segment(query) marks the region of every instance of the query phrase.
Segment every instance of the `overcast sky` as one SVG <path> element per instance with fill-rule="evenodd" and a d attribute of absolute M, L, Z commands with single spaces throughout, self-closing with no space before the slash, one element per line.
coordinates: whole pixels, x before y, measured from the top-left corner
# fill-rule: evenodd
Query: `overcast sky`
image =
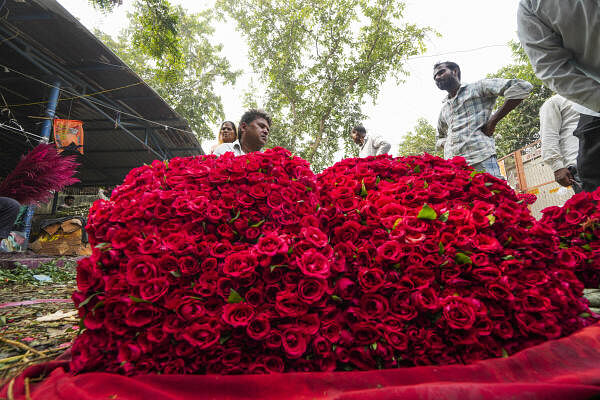
<path fill-rule="evenodd" d="M 435 127 L 444 92 L 437 89 L 432 78 L 432 67 L 434 62 L 449 60 L 457 62 L 461 66 L 463 82 L 472 82 L 482 78 L 512 61 L 510 49 L 507 44 L 511 40 L 517 40 L 516 29 L 516 11 L 519 0 L 456 0 L 452 1 L 430 0 L 411 0 L 406 2 L 406 21 L 433 28 L 440 33 L 441 37 L 432 36 L 427 45 L 427 51 L 424 55 L 407 61 L 406 70 L 411 74 L 398 86 L 393 78 L 386 81 L 374 105 L 369 101 L 362 110 L 368 117 L 364 124 L 368 132 L 385 136 L 392 144 L 392 151 L 395 156 L 402 136 L 412 129 L 419 117 L 424 117 Z M 222 97 L 226 119 L 237 121 L 244 111 L 240 97 L 254 75 L 247 61 L 247 48 L 241 36 L 229 24 L 218 24 L 216 28 L 215 41 L 224 44 L 223 55 L 227 57 L 234 68 L 245 72 L 234 87 L 222 87 L 219 92 Z M 127 0 L 110 15 L 106 16 L 96 11 L 84 0 L 57 0 L 89 29 L 97 28 L 113 36 L 127 25 L 126 12 L 134 1 Z M 193 13 L 212 5 L 212 1 L 198 0 L 169 0 L 174 4 L 179 4 Z M 203 147 L 206 151 L 215 142 L 203 142 Z M 217 135 L 218 126 L 214 127 Z"/>

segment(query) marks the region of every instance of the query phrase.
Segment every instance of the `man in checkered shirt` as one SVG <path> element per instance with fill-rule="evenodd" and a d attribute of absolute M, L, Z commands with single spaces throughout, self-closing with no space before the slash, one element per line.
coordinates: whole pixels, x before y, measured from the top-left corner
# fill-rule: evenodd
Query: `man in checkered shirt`
<path fill-rule="evenodd" d="M 442 62 L 434 65 L 434 72 L 433 77 L 439 89 L 447 91 L 449 95 L 444 99 L 438 122 L 436 147 L 444 147 L 444 157 L 448 159 L 457 156 L 461 156 L 477 170 L 485 171 L 503 180 L 496 158 L 495 141 L 493 136 L 497 123 L 520 103 L 534 87 L 528 82 L 517 79 L 483 79 L 474 83 L 461 85 L 461 75 L 460 68 L 455 62 Z M 497 111 L 492 114 L 498 96 L 504 96 L 506 101 Z"/>

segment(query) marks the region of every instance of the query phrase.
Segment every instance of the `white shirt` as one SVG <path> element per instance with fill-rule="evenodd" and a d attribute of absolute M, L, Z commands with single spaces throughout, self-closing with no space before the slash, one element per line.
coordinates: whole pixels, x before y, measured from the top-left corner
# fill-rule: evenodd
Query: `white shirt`
<path fill-rule="evenodd" d="M 364 142 L 359 152 L 359 157 L 362 158 L 370 156 L 375 156 L 383 154 L 388 153 L 392 145 L 380 136 L 371 136 L 367 135 L 364 139 Z"/>
<path fill-rule="evenodd" d="M 223 143 L 216 148 L 215 149 L 212 154 L 219 156 L 224 154 L 227 152 L 233 152 L 235 156 L 239 156 L 247 154 L 242 150 L 239 140 L 237 140 L 231 143 Z"/>
<path fill-rule="evenodd" d="M 573 136 L 573 132 L 577 126 L 579 119 L 579 113 L 572 107 L 574 103 L 559 95 L 554 95 L 545 102 L 540 109 L 540 135 L 542 143 L 542 156 L 544 160 L 554 171 L 571 166 L 576 166 L 579 146 L 579 141 L 577 137 Z"/>
<path fill-rule="evenodd" d="M 576 103 L 576 110 L 589 115 L 600 116 L 600 2 L 596 0 L 520 0 L 517 18 L 519 39 L 525 50 L 538 77 L 553 90 Z"/>

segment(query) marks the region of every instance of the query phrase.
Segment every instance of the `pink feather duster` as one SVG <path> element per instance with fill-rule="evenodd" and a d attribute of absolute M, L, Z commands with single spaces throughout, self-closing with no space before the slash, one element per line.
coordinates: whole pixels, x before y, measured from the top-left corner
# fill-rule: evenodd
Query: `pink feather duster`
<path fill-rule="evenodd" d="M 64 157 L 59 154 L 54 146 L 49 144 L 40 144 L 22 158 L 15 168 L 0 185 L 0 196 L 12 198 L 25 205 L 47 202 L 51 197 L 54 191 L 58 191 L 79 181 L 79 179 L 73 177 L 79 164 L 75 160 L 75 156 Z"/>

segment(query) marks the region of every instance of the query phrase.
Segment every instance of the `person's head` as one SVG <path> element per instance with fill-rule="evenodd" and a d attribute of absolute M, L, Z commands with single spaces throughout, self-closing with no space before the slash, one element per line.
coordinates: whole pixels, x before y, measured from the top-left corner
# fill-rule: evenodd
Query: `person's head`
<path fill-rule="evenodd" d="M 234 142 L 237 138 L 237 132 L 236 125 L 230 121 L 226 121 L 222 123 L 219 131 L 218 144 L 226 143 L 230 143 Z"/>
<path fill-rule="evenodd" d="M 436 63 L 433 68 L 433 77 L 436 84 L 438 88 L 442 90 L 451 91 L 456 89 L 460 87 L 461 75 L 460 67 L 456 63 L 448 61 Z"/>
<path fill-rule="evenodd" d="M 361 144 L 366 135 L 366 129 L 361 125 L 357 125 L 352 129 L 351 133 L 351 137 L 356 144 Z"/>
<path fill-rule="evenodd" d="M 266 144 L 272 121 L 270 116 L 265 111 L 256 109 L 251 109 L 246 111 L 241 118 L 239 125 L 239 139 L 245 143 L 247 147 L 253 148 L 259 151 Z"/>
<path fill-rule="evenodd" d="M 73 206 L 75 198 L 73 197 L 75 196 L 68 195 L 70 196 L 66 196 L 64 200 L 64 203 L 69 206 Z"/>

